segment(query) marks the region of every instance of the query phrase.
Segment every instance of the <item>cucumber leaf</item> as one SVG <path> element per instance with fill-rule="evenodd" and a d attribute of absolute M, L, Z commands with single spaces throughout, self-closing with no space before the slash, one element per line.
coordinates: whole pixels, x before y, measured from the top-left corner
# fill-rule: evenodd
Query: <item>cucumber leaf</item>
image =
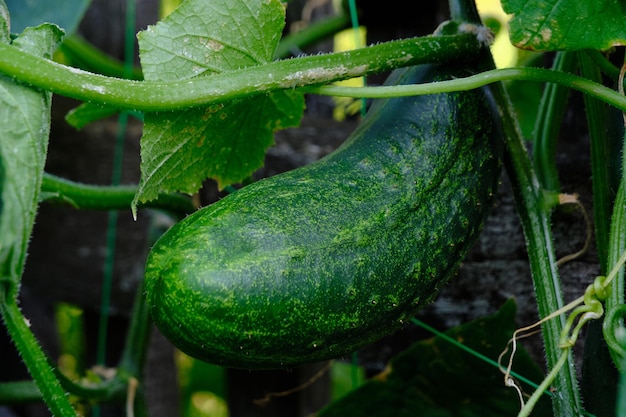
<path fill-rule="evenodd" d="M 596 49 L 606 50 L 614 46 L 626 45 L 626 22 L 625 17 L 626 3 L 622 0 L 502 0 L 502 5 L 505 12 L 513 15 L 509 23 L 510 38 L 512 43 L 519 48 L 540 51 Z"/>
<path fill-rule="evenodd" d="M 521 406 L 516 390 L 504 386 L 503 374 L 495 367 L 459 348 L 440 336 L 428 340 L 417 342 L 392 360 L 387 371 L 369 380 L 361 386 L 320 411 L 317 417 L 386 416 L 418 416 L 463 417 L 467 416 L 496 417 L 517 415 Z M 469 322 L 451 329 L 444 333 L 449 337 L 495 361 L 505 347 L 515 328 L 516 304 L 511 298 L 494 315 Z M 526 352 L 518 348 L 513 368 L 520 370 L 523 376 L 538 383 L 543 379 L 542 374 Z M 533 416 L 552 416 L 551 404 L 548 398 L 542 398 L 533 411 Z M 524 386 L 529 394 L 530 389 Z"/>
<path fill-rule="evenodd" d="M 0 135 L 0 157 L 3 173 L 0 184 L 2 215 L 0 219 L 0 281 L 10 284 L 12 295 L 16 296 L 25 261 L 26 253 L 36 214 L 47 149 L 50 120 L 51 93 L 33 89 L 16 83 L 8 77 L 0 76 L 0 124 L 2 128 Z M 61 40 L 63 31 L 53 24 L 44 24 L 34 28 L 28 28 L 13 41 L 14 46 L 34 55 L 51 58 L 52 53 Z"/>
<path fill-rule="evenodd" d="M 304 109 L 304 99 L 301 93 L 281 91 L 228 102 L 177 111 L 145 114 L 145 127 L 141 142 L 141 179 L 134 205 L 156 198 L 159 192 L 176 192 L 195 193 L 206 178 L 216 179 L 220 188 L 242 181 L 262 165 L 266 149 L 273 144 L 275 130 L 298 125 Z M 280 0 L 187 0 L 163 20 L 138 35 L 142 68 L 146 80 L 169 81 L 214 74 L 269 62 L 280 39 L 285 21 L 285 10 Z"/>

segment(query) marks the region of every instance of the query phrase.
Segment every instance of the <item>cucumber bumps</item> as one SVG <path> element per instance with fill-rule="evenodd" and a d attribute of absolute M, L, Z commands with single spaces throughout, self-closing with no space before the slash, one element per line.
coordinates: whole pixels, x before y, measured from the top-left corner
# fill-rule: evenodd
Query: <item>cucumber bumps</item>
<path fill-rule="evenodd" d="M 478 234 L 497 186 L 500 169 L 500 133 L 497 116 L 485 89 L 451 93 L 377 100 L 357 129 L 338 150 L 313 164 L 254 183 L 187 217 L 164 234 L 150 252 L 146 272 L 146 293 L 154 322 L 171 342 L 190 356 L 228 367 L 258 369 L 288 367 L 345 355 L 400 328 L 420 307 L 433 300 L 441 286 L 451 277 Z M 420 83 L 467 74 L 467 63 L 453 67 L 427 65 L 395 71 L 388 82 L 395 84 Z"/>

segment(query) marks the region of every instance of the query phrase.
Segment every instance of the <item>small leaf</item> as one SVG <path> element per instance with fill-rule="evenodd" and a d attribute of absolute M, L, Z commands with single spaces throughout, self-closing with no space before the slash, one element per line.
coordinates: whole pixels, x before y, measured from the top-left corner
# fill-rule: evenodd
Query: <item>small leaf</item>
<path fill-rule="evenodd" d="M 267 96 L 259 96 L 240 101 L 216 104 L 207 108 L 194 108 L 179 112 L 159 115 L 160 119 L 156 124 L 149 121 L 150 114 L 146 114 L 146 124 L 143 136 L 154 140 L 144 141 L 142 151 L 142 178 L 138 192 L 143 201 L 154 199 L 161 190 L 176 191 L 192 194 L 200 188 L 202 181 L 208 177 L 217 179 L 220 188 L 239 182 L 263 164 L 266 149 L 273 144 L 273 132 L 278 129 L 297 124 L 298 121 L 283 112 L 282 108 L 303 108 L 302 95 L 290 92 L 281 92 Z"/>
<path fill-rule="evenodd" d="M 626 6 L 622 0 L 502 0 L 502 5 L 505 12 L 513 15 L 509 24 L 510 38 L 512 43 L 519 48 L 540 51 L 596 49 L 606 50 L 613 46 L 626 45 L 626 22 L 625 18 Z"/>
<path fill-rule="evenodd" d="M 275 130 L 298 125 L 304 108 L 303 94 L 291 91 L 260 95 L 245 99 L 167 113 L 146 113 L 141 147 L 142 159 L 141 166 L 142 174 L 138 192 L 133 205 L 155 198 L 159 192 L 178 192 L 195 193 L 206 178 L 214 178 L 221 188 L 241 181 L 262 166 L 266 149 L 273 144 L 273 134 Z M 232 1 L 224 0 L 188 0 L 162 21 L 138 35 L 143 74 L 146 80 L 169 81 L 214 74 L 269 62 L 280 39 L 285 17 L 284 7 L 279 0 Z"/>
<path fill-rule="evenodd" d="M 468 416 L 495 417 L 516 415 L 521 407 L 516 391 L 504 385 L 504 378 L 500 370 L 454 345 L 439 336 L 434 338 L 416 343 L 393 359 L 386 372 L 373 378 L 349 394 L 328 406 L 319 413 L 318 417 L 335 417 L 368 416 L 375 417 L 418 416 L 463 417 Z M 472 321 L 444 332 L 451 338 L 495 361 L 506 345 L 515 327 L 516 306 L 513 300 L 508 300 L 497 313 L 489 317 Z M 523 376 L 539 382 L 544 377 L 525 351 L 518 348 L 514 369 L 519 369 Z M 550 401 L 541 399 L 532 416 L 552 416 Z"/>
<path fill-rule="evenodd" d="M 0 136 L 0 158 L 3 171 L 2 182 L 0 186 L 2 213 L 0 217 L 0 280 L 9 280 L 13 285 L 13 296 L 15 296 L 24 265 L 28 243 L 36 214 L 47 149 L 50 119 L 51 94 L 30 88 L 16 83 L 8 77 L 0 76 L 0 125 L 2 129 Z M 25 30 L 14 42 L 14 46 L 36 55 L 49 57 L 62 38 L 62 31 L 55 25 L 45 24 L 38 27 Z"/>

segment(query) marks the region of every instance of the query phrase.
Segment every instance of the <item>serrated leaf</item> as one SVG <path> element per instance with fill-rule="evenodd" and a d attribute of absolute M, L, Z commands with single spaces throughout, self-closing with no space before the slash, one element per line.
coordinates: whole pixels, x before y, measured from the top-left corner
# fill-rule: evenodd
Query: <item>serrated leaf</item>
<path fill-rule="evenodd" d="M 0 279 L 12 281 L 16 290 L 23 270 L 26 252 L 36 213 L 46 156 L 50 121 L 51 94 L 30 88 L 16 83 L 8 77 L 0 76 L 0 149 L 3 173 L 2 182 L 0 186 L 2 213 L 0 217 Z M 45 24 L 35 28 L 27 29 L 13 41 L 14 46 L 34 55 L 50 57 L 54 49 L 61 40 L 62 32 L 56 25 Z"/>
<path fill-rule="evenodd" d="M 510 38 L 512 43 L 519 48 L 540 51 L 596 49 L 606 50 L 613 46 L 626 45 L 626 4 L 620 0 L 502 0 L 502 5 L 505 12 L 513 15 L 509 23 Z"/>
<path fill-rule="evenodd" d="M 138 35 L 142 68 L 145 80 L 176 80 L 189 78 L 202 74 L 220 73 L 226 71 L 266 63 L 270 61 L 280 39 L 285 20 L 284 6 L 277 0 L 187 0 L 172 13 L 154 26 L 149 27 Z"/>
<path fill-rule="evenodd" d="M 300 92 L 279 92 L 225 103 L 167 113 L 146 113 L 142 143 L 142 177 L 134 204 L 155 198 L 159 192 L 196 192 L 206 178 L 213 178 L 222 187 L 241 181 L 262 166 L 266 149 L 273 143 L 274 130 L 298 125 L 304 108 L 304 99 Z M 165 19 L 138 35 L 142 68 L 146 80 L 169 81 L 214 74 L 269 62 L 280 39 L 285 19 L 284 5 L 278 0 L 231 1 L 225 0 L 187 0 Z"/>
<path fill-rule="evenodd" d="M 302 95 L 291 92 L 281 92 L 267 96 L 258 96 L 245 100 L 212 105 L 206 108 L 195 108 L 169 114 L 161 114 L 158 124 L 146 121 L 143 138 L 151 138 L 142 144 L 142 180 L 137 194 L 142 196 L 140 201 L 148 201 L 157 197 L 159 191 L 178 191 L 191 194 L 199 189 L 203 180 L 208 177 L 217 179 L 220 188 L 239 182 L 263 164 L 266 149 L 273 144 L 273 133 L 277 129 L 296 125 L 298 121 L 288 114 L 294 108 L 303 106 Z"/>
<path fill-rule="evenodd" d="M 516 415 L 521 407 L 516 391 L 504 385 L 503 375 L 497 368 L 459 348 L 441 337 L 434 338 L 416 343 L 393 359 L 388 370 L 368 381 L 362 386 L 328 406 L 319 413 L 318 417 L 345 417 L 368 416 L 372 417 L 423 416 L 454 417 L 495 417 Z M 508 300 L 497 313 L 489 317 L 475 320 L 449 330 L 445 334 L 451 338 L 495 361 L 506 345 L 515 327 L 516 306 L 513 300 Z M 543 377 L 539 369 L 532 361 L 527 353 L 518 348 L 514 365 L 524 376 L 538 383 Z M 551 416 L 552 412 L 549 399 L 543 398 L 533 410 L 533 416 Z"/>

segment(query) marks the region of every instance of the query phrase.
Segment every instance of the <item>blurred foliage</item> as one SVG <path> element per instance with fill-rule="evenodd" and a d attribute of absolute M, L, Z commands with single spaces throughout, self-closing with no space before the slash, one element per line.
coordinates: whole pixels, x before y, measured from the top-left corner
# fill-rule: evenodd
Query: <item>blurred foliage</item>
<path fill-rule="evenodd" d="M 468 353 L 451 343 L 448 338 L 453 339 L 476 352 L 495 361 L 506 346 L 515 328 L 516 304 L 510 299 L 497 313 L 489 317 L 475 320 L 444 332 L 446 337 L 439 336 L 416 343 L 393 359 L 386 370 L 346 396 L 331 404 L 319 413 L 319 417 L 348 417 L 352 416 L 391 417 L 415 416 L 460 417 L 472 416 L 495 417 L 514 415 L 520 410 L 520 401 L 516 391 L 504 385 L 503 373 L 477 355 Z M 543 375 L 528 354 L 518 347 L 514 362 L 513 370 L 521 370 L 524 377 L 533 381 L 542 381 Z M 549 397 L 544 397 L 536 407 L 533 417 L 551 416 L 552 411 Z M 533 388 L 523 386 L 526 391 Z"/>

